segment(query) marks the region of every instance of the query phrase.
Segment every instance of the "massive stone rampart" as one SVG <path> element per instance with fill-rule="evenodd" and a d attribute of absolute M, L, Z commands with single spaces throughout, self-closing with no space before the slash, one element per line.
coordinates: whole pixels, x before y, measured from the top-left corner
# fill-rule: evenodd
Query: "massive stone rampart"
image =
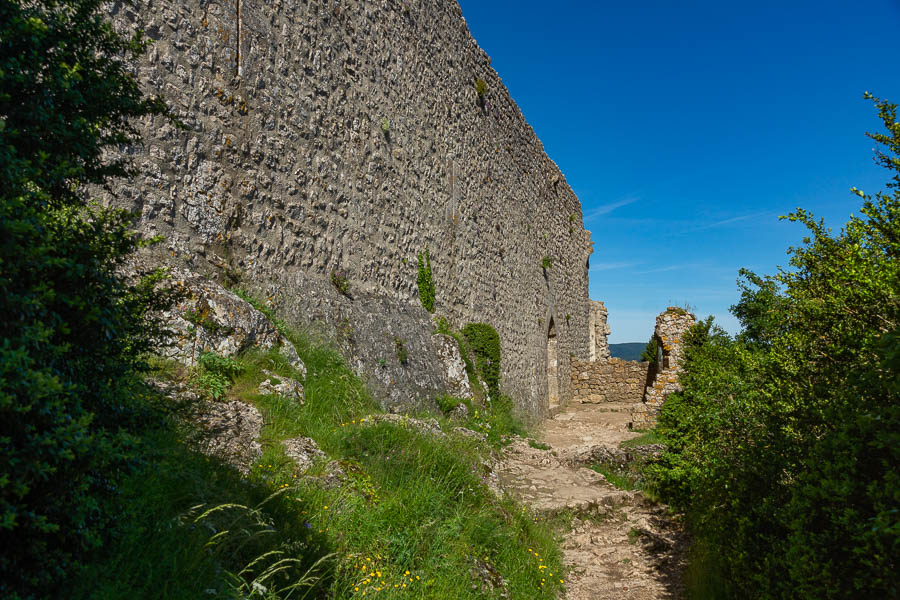
<path fill-rule="evenodd" d="M 587 265 L 591 244 L 577 199 L 470 34 L 455 0 L 323 0 L 269 1 L 138 0 L 134 5 L 114 3 L 111 10 L 118 28 L 144 29 L 155 42 L 136 70 L 148 92 L 162 94 L 188 129 L 182 131 L 159 119 L 138 123 L 145 144 L 130 150 L 143 175 L 117 187 L 115 203 L 138 211 L 141 230 L 167 238 L 156 257 L 248 288 L 265 297 L 293 321 L 320 320 L 338 333 L 356 371 L 378 379 L 397 337 L 414 338 L 413 330 L 429 324 L 416 292 L 416 254 L 430 249 L 439 312 L 457 326 L 476 321 L 490 322 L 500 334 L 503 353 L 503 386 L 522 410 L 539 415 L 547 409 L 549 339 L 551 332 L 561 401 L 571 398 L 571 359 L 589 359 Z M 407 388 L 420 398 L 434 392 L 413 369 L 399 368 L 382 378 L 381 392 L 400 402 Z M 329 283 L 333 271 L 346 272 L 351 297 L 339 294 Z M 425 340 L 408 348 L 412 364 L 430 349 Z M 478 78 L 487 83 L 483 96 L 475 89 Z"/>

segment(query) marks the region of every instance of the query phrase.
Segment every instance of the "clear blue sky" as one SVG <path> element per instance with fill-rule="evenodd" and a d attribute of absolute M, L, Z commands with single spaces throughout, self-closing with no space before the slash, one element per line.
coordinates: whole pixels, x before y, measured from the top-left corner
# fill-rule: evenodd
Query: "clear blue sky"
<path fill-rule="evenodd" d="M 865 90 L 900 104 L 900 63 L 896 55 L 900 33 L 900 0 L 814 1 L 626 1 L 608 2 L 459 0 L 469 28 L 578 197 L 595 244 L 590 273 L 590 296 L 607 304 L 612 331 L 610 342 L 647 341 L 656 315 L 670 304 L 692 304 L 700 317 L 712 314 L 733 333 L 738 326 L 727 310 L 739 297 L 735 283 L 740 266 L 766 274 L 787 263 L 787 247 L 801 243 L 803 226 L 776 219 L 798 207 L 806 208 L 838 230 L 860 203 L 848 190 L 854 185 L 870 193 L 884 188 L 888 173 L 872 163 L 872 142 L 863 133 L 880 128 L 872 103 L 861 99 Z"/>

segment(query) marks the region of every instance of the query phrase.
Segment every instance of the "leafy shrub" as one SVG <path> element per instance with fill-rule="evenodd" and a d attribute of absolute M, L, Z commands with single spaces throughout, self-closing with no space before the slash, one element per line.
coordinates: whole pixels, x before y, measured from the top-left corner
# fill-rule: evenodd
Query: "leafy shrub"
<path fill-rule="evenodd" d="M 133 429 L 152 417 L 135 376 L 144 366 L 140 356 L 162 339 L 161 326 L 146 316 L 171 305 L 174 293 L 156 291 L 164 276 L 158 271 L 128 286 L 115 274 L 127 255 L 143 243 L 130 230 L 132 214 L 89 205 L 83 193 L 88 184 L 102 185 L 129 172 L 127 162 L 110 158 L 105 152 L 136 141 L 130 122 L 138 117 L 168 114 L 162 102 L 144 99 L 127 63 L 143 51 L 143 40 L 120 37 L 105 20 L 106 8 L 99 0 L 12 1 L 0 5 L 0 174 L 0 312 L 0 487 L 0 596 L 11 599 L 55 596 L 63 579 L 78 572 L 83 559 L 107 540 L 112 516 L 104 511 L 104 500 L 115 492 L 119 474 L 135 465 Z"/>
<path fill-rule="evenodd" d="M 196 377 L 194 381 L 199 388 L 208 394 L 210 398 L 217 401 L 223 399 L 229 387 L 233 381 L 242 371 L 241 365 L 231 357 L 226 357 L 210 352 L 205 352 L 200 355 L 199 362 L 201 371 Z"/>
<path fill-rule="evenodd" d="M 420 300 L 423 306 L 429 313 L 433 313 L 435 309 L 435 287 L 433 282 L 429 251 L 426 248 L 424 255 L 420 252 L 417 256 L 418 264 L 418 268 L 417 283 Z"/>
<path fill-rule="evenodd" d="M 900 280 L 900 130 L 895 105 L 874 99 L 888 134 L 869 134 L 880 145 L 875 160 L 895 172 L 886 192 L 871 196 L 855 191 L 864 201 L 861 211 L 836 235 L 801 208 L 786 218 L 804 224 L 810 233 L 802 246 L 791 248 L 790 267 L 768 277 L 742 270 L 741 301 L 731 309 L 743 326 L 735 340 L 707 320 L 696 324 L 685 338 L 685 371 L 680 378 L 684 390 L 669 397 L 661 411 L 657 430 L 669 449 L 649 471 L 663 499 L 687 512 L 707 557 L 715 557 L 717 586 L 728 588 L 724 596 L 814 598 L 891 598 L 900 595 L 896 577 L 900 552 L 900 477 L 895 466 L 900 462 L 900 308 L 897 298 Z"/>
<path fill-rule="evenodd" d="M 495 329 L 488 323 L 470 323 L 463 328 L 462 333 L 465 338 L 475 357 L 475 364 L 481 376 L 488 388 L 487 392 L 490 399 L 494 402 L 500 398 L 500 366 L 501 356 L 500 339 Z"/>
<path fill-rule="evenodd" d="M 541 261 L 541 265 L 544 270 L 549 270 L 552 266 L 552 258 L 549 256 L 544 256 Z"/>

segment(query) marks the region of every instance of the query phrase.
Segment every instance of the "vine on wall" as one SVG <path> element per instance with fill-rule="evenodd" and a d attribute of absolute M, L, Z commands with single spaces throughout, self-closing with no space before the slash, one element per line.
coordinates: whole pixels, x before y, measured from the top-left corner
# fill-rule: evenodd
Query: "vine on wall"
<path fill-rule="evenodd" d="M 488 388 L 488 395 L 491 400 L 496 402 L 500 397 L 500 368 L 501 352 L 499 335 L 491 325 L 486 323 L 470 323 L 463 328 L 462 332 L 475 356 L 477 369 Z"/>
<path fill-rule="evenodd" d="M 418 273 L 417 282 L 420 299 L 424 308 L 430 313 L 433 313 L 435 309 L 434 305 L 435 301 L 435 289 L 432 277 L 432 271 L 430 261 L 430 255 L 428 249 L 425 249 L 424 257 L 422 253 L 417 253 L 418 267 Z"/>

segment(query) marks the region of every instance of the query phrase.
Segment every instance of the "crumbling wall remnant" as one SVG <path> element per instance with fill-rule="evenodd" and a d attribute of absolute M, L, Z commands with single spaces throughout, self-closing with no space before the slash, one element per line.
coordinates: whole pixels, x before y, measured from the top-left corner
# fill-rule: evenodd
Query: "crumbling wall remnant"
<path fill-rule="evenodd" d="M 654 425 L 660 408 L 669 394 L 682 390 L 677 376 L 683 370 L 684 338 L 686 333 L 695 323 L 694 315 L 679 307 L 669 307 L 657 317 L 654 336 L 661 351 L 661 359 L 657 365 L 652 381 L 647 385 L 642 403 L 632 409 L 632 427 L 636 429 L 645 429 Z"/>

